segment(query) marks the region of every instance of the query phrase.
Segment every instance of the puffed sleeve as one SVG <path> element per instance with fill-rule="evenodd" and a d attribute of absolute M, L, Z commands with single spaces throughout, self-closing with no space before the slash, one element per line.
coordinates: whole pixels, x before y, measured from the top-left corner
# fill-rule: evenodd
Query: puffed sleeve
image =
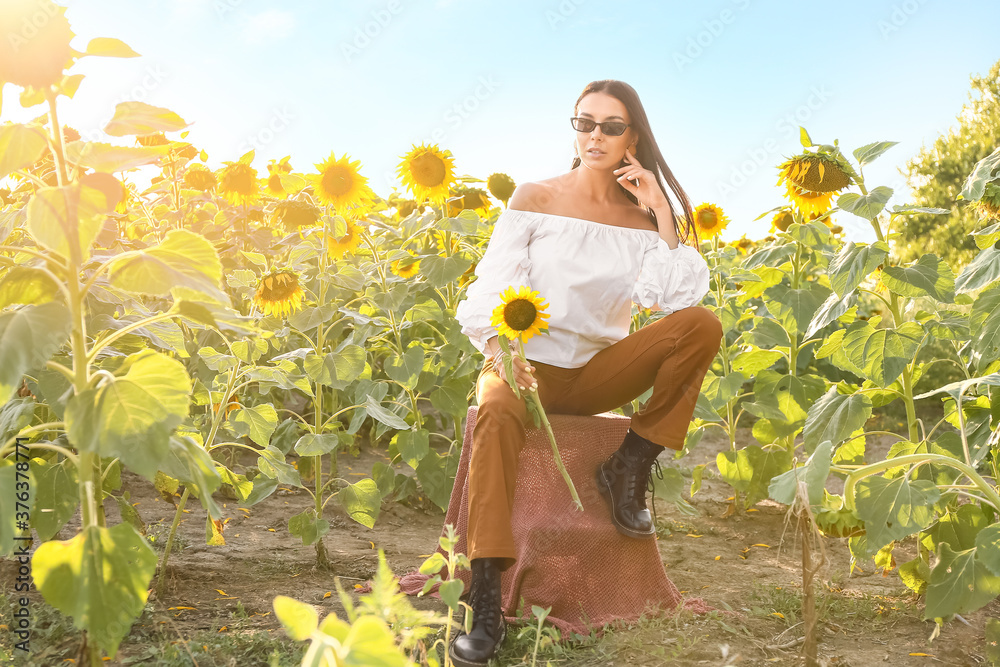
<path fill-rule="evenodd" d="M 520 215 L 518 211 L 506 209 L 497 218 L 486 250 L 475 271 L 476 279 L 468 286 L 465 299 L 457 304 L 456 319 L 462 326 L 462 333 L 467 335 L 475 348 L 487 355 L 487 341 L 498 333 L 490 323 L 492 312 L 500 303 L 500 293 L 510 286 L 529 285 L 529 270 L 531 266 L 528 249 L 531 232 L 531 216 Z"/>
<path fill-rule="evenodd" d="M 664 239 L 658 238 L 657 243 L 649 247 L 644 254 L 641 267 L 633 289 L 632 301 L 644 308 L 660 307 L 666 314 L 699 304 L 709 290 L 709 268 L 705 258 L 694 248 L 680 243 L 672 250 Z"/>

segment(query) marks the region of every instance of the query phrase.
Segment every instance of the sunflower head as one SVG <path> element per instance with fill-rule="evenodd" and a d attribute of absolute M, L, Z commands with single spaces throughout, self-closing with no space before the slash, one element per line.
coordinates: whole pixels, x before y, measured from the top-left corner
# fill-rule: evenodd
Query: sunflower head
<path fill-rule="evenodd" d="M 461 185 L 452 189 L 448 201 L 448 213 L 449 217 L 455 217 L 463 210 L 474 210 L 483 217 L 488 216 L 490 207 L 492 205 L 487 192 L 479 188 L 474 188 Z"/>
<path fill-rule="evenodd" d="M 331 205 L 341 213 L 354 206 L 362 205 L 375 195 L 367 185 L 367 178 L 359 173 L 360 161 L 351 161 L 346 154 L 339 159 L 332 153 L 323 163 L 317 164 L 318 174 L 309 175 L 316 197 L 321 203 Z"/>
<path fill-rule="evenodd" d="M 547 330 L 547 324 L 543 321 L 551 315 L 543 311 L 549 306 L 545 301 L 537 296 L 538 292 L 522 285 L 517 288 L 510 286 L 501 295 L 501 304 L 494 309 L 491 318 L 491 325 L 497 328 L 498 333 L 506 336 L 512 340 L 519 338 L 523 341 L 529 340 L 533 336 Z"/>
<path fill-rule="evenodd" d="M 259 196 L 259 187 L 256 170 L 250 164 L 253 150 L 236 162 L 224 162 L 225 166 L 218 172 L 219 191 L 229 202 L 235 205 L 243 203 L 250 203 Z"/>
<path fill-rule="evenodd" d="M 725 215 L 721 208 L 713 204 L 705 202 L 697 206 L 693 212 L 695 224 L 697 228 L 699 236 L 702 238 L 708 239 L 719 234 L 725 229 L 729 222 L 729 218 Z"/>
<path fill-rule="evenodd" d="M 996 182 L 988 182 L 985 186 L 984 192 L 982 196 L 976 203 L 977 212 L 984 218 L 996 218 L 1000 219 L 1000 183 Z"/>
<path fill-rule="evenodd" d="M 183 179 L 185 185 L 189 188 L 203 192 L 213 190 L 217 184 L 217 180 L 215 175 L 212 171 L 200 164 L 195 163 L 188 167 L 185 172 Z"/>
<path fill-rule="evenodd" d="M 420 259 L 402 259 L 393 261 L 390 264 L 391 271 L 400 277 L 407 278 L 411 277 L 417 273 L 419 269 Z M 408 250 L 407 251 L 412 257 L 416 257 L 416 254 Z"/>
<path fill-rule="evenodd" d="M 286 156 L 279 161 L 275 161 L 274 159 L 269 160 L 267 167 L 270 174 L 279 173 L 290 173 L 292 169 L 289 163 L 290 156 Z"/>
<path fill-rule="evenodd" d="M 326 235 L 327 249 L 330 258 L 334 260 L 341 259 L 347 254 L 351 252 L 359 246 L 362 240 L 361 235 L 362 230 L 357 221 L 350 216 L 343 216 L 346 223 L 346 234 L 339 238 L 335 236 L 333 231 L 328 229 Z"/>
<path fill-rule="evenodd" d="M 779 166 L 780 175 L 779 182 L 783 180 L 788 181 L 805 190 L 813 192 L 834 192 L 845 189 L 851 184 L 851 177 L 834 157 L 821 153 L 805 153 L 793 157 L 787 160 Z"/>
<path fill-rule="evenodd" d="M 274 214 L 276 221 L 280 222 L 289 231 L 303 227 L 314 225 L 319 218 L 321 212 L 319 208 L 305 201 L 291 200 L 285 200 L 277 203 L 274 208 Z"/>
<path fill-rule="evenodd" d="M 495 198 L 502 201 L 506 206 L 509 199 L 512 195 L 516 186 L 514 181 L 511 177 L 504 173 L 497 172 L 489 176 L 487 183 L 488 190 Z"/>
<path fill-rule="evenodd" d="M 784 232 L 788 229 L 792 222 L 794 222 L 794 217 L 791 211 L 786 208 L 776 213 L 772 220 L 771 231 L 778 230 Z"/>
<path fill-rule="evenodd" d="M 69 64 L 74 52 L 69 43 L 74 35 L 64 13 L 67 9 L 48 0 L 4 0 L 0 5 L 0 25 L 4 26 L 0 47 L 0 81 L 9 82 L 22 87 L 45 88 L 60 81 L 65 67 Z"/>
<path fill-rule="evenodd" d="M 410 152 L 403 156 L 397 172 L 404 186 L 410 190 L 418 201 L 428 199 L 436 203 L 442 202 L 448 197 L 450 184 L 455 181 L 454 166 L 454 159 L 450 152 L 440 150 L 436 144 L 428 145 L 422 144 L 418 146 L 414 145 Z"/>
<path fill-rule="evenodd" d="M 838 225 L 832 225 L 830 228 L 831 233 L 834 234 L 838 234 L 842 232 L 843 231 L 843 227 Z"/>
<path fill-rule="evenodd" d="M 264 315 L 286 316 L 301 307 L 304 293 L 299 281 L 299 277 L 294 271 L 287 269 L 280 269 L 272 272 L 262 277 L 256 291 L 253 301 L 256 308 Z"/>
<path fill-rule="evenodd" d="M 786 196 L 805 216 L 818 216 L 830 210 L 835 192 L 824 192 L 826 193 L 808 191 L 798 187 L 789 181 L 786 184 Z"/>
<path fill-rule="evenodd" d="M 467 270 L 459 277 L 458 284 L 460 288 L 470 282 L 475 273 L 476 268 L 478 263 L 474 261 Z"/>
<path fill-rule="evenodd" d="M 738 252 L 745 255 L 753 248 L 755 244 L 752 240 L 747 238 L 745 234 L 742 237 L 733 243 L 733 246 L 737 248 Z"/>

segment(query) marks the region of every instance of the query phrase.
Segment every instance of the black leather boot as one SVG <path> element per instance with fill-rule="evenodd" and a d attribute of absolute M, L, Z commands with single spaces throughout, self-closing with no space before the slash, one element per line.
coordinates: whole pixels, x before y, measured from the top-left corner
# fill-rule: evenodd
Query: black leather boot
<path fill-rule="evenodd" d="M 630 537 L 641 539 L 655 537 L 655 522 L 645 504 L 645 492 L 652 489 L 651 466 L 656 465 L 656 474 L 661 480 L 663 475 L 656 457 L 664 451 L 664 447 L 643 438 L 629 429 L 620 448 L 599 467 L 596 474 L 598 488 L 609 504 L 614 525 L 619 532 Z"/>
<path fill-rule="evenodd" d="M 506 624 L 502 611 L 500 558 L 478 558 L 471 560 L 472 578 L 469 594 L 469 603 L 473 611 L 471 632 L 467 634 L 461 631 L 449 648 L 450 659 L 458 667 L 485 667 L 490 659 L 495 657 L 506 636 Z"/>

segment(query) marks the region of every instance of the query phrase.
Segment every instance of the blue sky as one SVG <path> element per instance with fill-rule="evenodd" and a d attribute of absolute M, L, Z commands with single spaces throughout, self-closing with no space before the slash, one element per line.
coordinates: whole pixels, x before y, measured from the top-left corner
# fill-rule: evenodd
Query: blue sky
<path fill-rule="evenodd" d="M 268 159 L 290 155 L 293 168 L 307 173 L 332 152 L 360 160 L 373 188 L 384 197 L 391 193 L 400 156 L 417 143 L 433 141 L 453 152 L 459 173 L 484 178 L 503 170 L 520 183 L 554 176 L 569 169 L 575 135 L 568 121 L 579 92 L 592 79 L 615 78 L 629 82 L 640 94 L 662 153 L 695 205 L 706 200 L 721 205 L 732 220 L 722 238 L 764 237 L 770 223 L 752 219 L 782 202 L 775 165 L 799 150 L 798 126 L 803 124 L 817 142 L 839 141 L 846 151 L 880 139 L 901 142 L 865 171 L 868 184 L 895 187 L 894 204 L 907 201 L 908 192 L 898 167 L 953 124 L 968 98 L 970 75 L 984 75 L 1000 55 L 994 30 L 1000 21 L 1000 4 L 984 0 L 950 3 L 939 0 L 843 0 L 837 4 L 752 0 L 685 2 L 566 0 L 393 0 L 276 2 L 265 0 L 75 0 L 64 3 L 80 50 L 93 36 L 119 37 L 143 56 L 132 60 L 85 58 L 72 70 L 89 75 L 72 101 L 62 98 L 61 117 L 91 140 L 109 140 L 101 131 L 119 101 L 140 100 L 174 110 L 192 124 L 188 140 L 207 151 L 211 168 L 256 148 L 255 166 L 264 174 Z M 13 86 L 6 86 L 1 119 L 21 121 L 36 117 L 43 108 L 20 109 Z M 837 217 L 851 239 L 870 241 L 875 237 L 865 221 L 842 213 Z"/>

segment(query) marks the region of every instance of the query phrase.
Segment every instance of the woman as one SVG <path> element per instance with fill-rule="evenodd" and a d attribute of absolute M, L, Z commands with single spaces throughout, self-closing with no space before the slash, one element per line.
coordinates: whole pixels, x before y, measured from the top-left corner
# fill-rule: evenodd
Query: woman
<path fill-rule="evenodd" d="M 536 335 L 524 343 L 527 363 L 514 357 L 513 378 L 521 389 L 536 392 L 548 413 L 593 415 L 618 408 L 653 387 L 652 397 L 633 419 L 621 447 L 594 472 L 618 532 L 641 540 L 656 535 L 644 498 L 651 466 L 665 447 L 681 450 L 705 374 L 719 349 L 723 328 L 714 312 L 698 304 L 709 289 L 709 268 L 700 253 L 689 200 L 660 154 L 639 98 L 632 87 L 615 79 L 591 82 L 577 100 L 571 121 L 576 133 L 576 157 L 569 172 L 547 180 L 519 185 L 497 222 L 473 283 L 455 312 L 463 332 L 487 358 L 477 384 L 478 417 L 474 430 L 470 463 L 467 544 L 472 567 L 470 601 L 473 613 L 472 632 L 460 635 L 449 650 L 456 665 L 485 665 L 497 652 L 507 632 L 501 608 L 500 573 L 515 562 L 510 520 L 518 458 L 525 441 L 526 407 L 509 385 L 496 330 L 490 324 L 490 316 L 507 286 L 528 285 L 549 302 L 548 335 Z M 629 335 L 632 303 L 670 314 Z M 655 170 L 659 170 L 683 208 L 685 238 L 693 237 L 692 246 L 680 244 L 678 218 Z"/>

